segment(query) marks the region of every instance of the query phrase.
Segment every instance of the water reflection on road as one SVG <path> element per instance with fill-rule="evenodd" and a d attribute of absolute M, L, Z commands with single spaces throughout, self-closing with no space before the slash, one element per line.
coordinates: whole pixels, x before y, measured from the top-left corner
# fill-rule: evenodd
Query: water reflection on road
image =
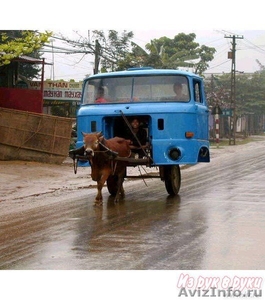
<path fill-rule="evenodd" d="M 14 216 L 1 221 L 2 238 L 0 252 L 1 257 L 0 268 L 5 269 L 86 269 L 90 270 L 101 269 L 205 269 L 264 269 L 265 265 L 265 184 L 265 158 L 263 152 L 264 146 L 255 148 L 255 152 L 244 151 L 206 165 L 202 164 L 182 171 L 183 179 L 179 197 L 168 197 L 163 184 L 159 179 L 149 180 L 147 188 L 143 182 L 126 183 L 126 198 L 118 204 L 113 204 L 113 199 L 109 198 L 106 189 L 104 194 L 105 200 L 103 208 L 93 207 L 93 193 L 86 197 L 82 196 L 77 199 L 63 199 L 52 206 L 32 210 L 22 216 Z"/>

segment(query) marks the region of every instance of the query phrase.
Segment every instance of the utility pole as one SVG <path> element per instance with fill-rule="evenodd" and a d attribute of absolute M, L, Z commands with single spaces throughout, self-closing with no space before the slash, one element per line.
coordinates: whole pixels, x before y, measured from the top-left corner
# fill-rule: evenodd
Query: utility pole
<path fill-rule="evenodd" d="M 55 39 L 50 39 L 50 40 L 52 44 L 52 65 L 50 78 L 54 81 L 55 79 L 54 62 L 55 64 L 54 53 L 54 46 L 53 41 L 54 43 Z"/>
<path fill-rule="evenodd" d="M 101 50 L 100 46 L 101 48 L 100 44 L 96 38 L 95 45 L 95 54 L 94 69 L 94 74 L 97 74 L 99 70 L 100 56 L 100 48 Z"/>
<path fill-rule="evenodd" d="M 235 145 L 236 143 L 236 80 L 235 82 L 236 69 L 235 65 L 236 59 L 236 39 L 243 39 L 243 36 L 229 35 L 230 36 L 225 36 L 225 38 L 232 38 L 232 48 L 230 52 L 228 52 L 228 59 L 232 59 L 231 74 L 231 90 L 230 107 L 232 114 L 230 117 L 229 138 L 229 145 Z"/>

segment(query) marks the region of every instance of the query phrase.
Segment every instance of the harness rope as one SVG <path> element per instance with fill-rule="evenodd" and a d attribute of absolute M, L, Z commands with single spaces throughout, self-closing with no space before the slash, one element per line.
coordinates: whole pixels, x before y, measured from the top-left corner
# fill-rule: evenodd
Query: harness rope
<path fill-rule="evenodd" d="M 99 142 L 100 146 L 104 148 L 105 149 L 107 150 L 103 151 L 94 151 L 97 152 L 109 152 L 111 155 L 111 165 L 112 175 L 114 175 L 117 167 L 117 161 L 114 162 L 114 158 L 118 156 L 118 152 L 116 152 L 109 148 L 104 144 L 105 139 L 104 137 L 102 142 Z M 130 157 L 131 155 L 131 151 L 130 149 L 129 155 L 126 157 Z"/>

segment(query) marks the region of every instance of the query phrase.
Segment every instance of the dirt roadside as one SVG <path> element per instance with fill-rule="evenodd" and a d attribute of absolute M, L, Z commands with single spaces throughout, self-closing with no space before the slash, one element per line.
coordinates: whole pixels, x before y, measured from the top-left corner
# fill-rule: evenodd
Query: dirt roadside
<path fill-rule="evenodd" d="M 77 174 L 74 174 L 72 160 L 68 157 L 62 165 L 56 165 L 33 162 L 17 161 L 0 161 L 0 207 L 4 202 L 34 197 L 39 197 L 40 195 L 58 193 L 58 191 L 63 191 L 66 193 L 95 187 L 95 182 L 91 180 L 90 172 L 90 168 L 78 168 Z M 211 155 L 211 161 L 239 151 L 243 147 L 255 147 L 255 143 L 258 143 L 260 139 L 265 140 L 265 137 L 260 137 L 259 140 L 243 145 L 227 146 L 223 146 L 218 148 L 212 147 L 210 151 Z M 128 169 L 129 174 L 140 175 L 139 171 L 137 167 Z M 146 168 L 146 172 L 154 172 L 155 168 Z"/>

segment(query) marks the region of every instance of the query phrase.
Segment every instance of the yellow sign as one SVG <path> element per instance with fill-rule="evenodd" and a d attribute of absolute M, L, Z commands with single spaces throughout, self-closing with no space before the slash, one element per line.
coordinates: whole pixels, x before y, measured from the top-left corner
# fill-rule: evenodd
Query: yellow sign
<path fill-rule="evenodd" d="M 68 101 L 81 101 L 82 89 L 82 81 L 80 82 L 75 82 L 69 81 L 71 82 L 61 81 L 53 81 L 48 80 L 44 81 L 44 92 L 43 99 L 46 100 Z M 40 89 L 41 85 L 41 81 L 30 81 L 29 84 L 29 88 L 32 89 Z"/>

